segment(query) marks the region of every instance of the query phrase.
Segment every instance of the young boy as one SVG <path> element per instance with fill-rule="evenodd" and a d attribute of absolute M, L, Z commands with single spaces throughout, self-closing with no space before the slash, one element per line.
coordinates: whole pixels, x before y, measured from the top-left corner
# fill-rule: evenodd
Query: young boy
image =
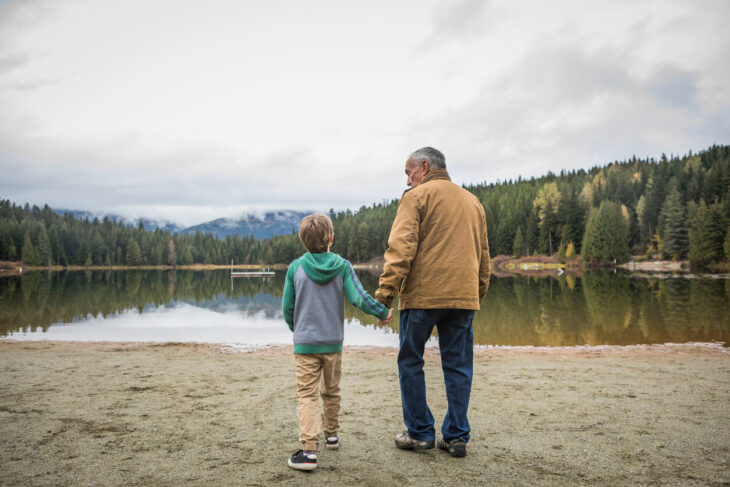
<path fill-rule="evenodd" d="M 329 251 L 334 235 L 332 221 L 324 214 L 311 214 L 301 220 L 299 228 L 299 238 L 308 252 L 291 263 L 286 276 L 282 304 L 285 321 L 293 332 L 294 350 L 296 364 L 299 440 L 303 447 L 289 458 L 288 465 L 292 468 L 300 470 L 314 470 L 317 466 L 317 451 L 320 435 L 319 395 L 323 402 L 321 425 L 328 449 L 337 449 L 339 445 L 338 431 L 339 427 L 341 361 L 344 333 L 344 294 L 351 303 L 367 313 L 387 322 L 392 319 L 392 312 L 365 292 L 350 263 L 338 255 Z"/>

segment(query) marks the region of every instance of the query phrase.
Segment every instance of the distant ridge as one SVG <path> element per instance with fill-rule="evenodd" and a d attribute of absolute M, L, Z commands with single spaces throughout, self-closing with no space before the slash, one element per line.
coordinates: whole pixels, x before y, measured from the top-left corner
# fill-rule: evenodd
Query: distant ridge
<path fill-rule="evenodd" d="M 223 238 L 234 235 L 243 236 L 253 236 L 259 239 L 269 238 L 273 236 L 289 234 L 298 227 L 299 221 L 310 212 L 304 212 L 289 210 L 282 210 L 278 211 L 267 212 L 261 217 L 249 214 L 238 219 L 221 218 L 183 229 L 179 233 L 185 235 L 193 234 L 197 232 L 212 234 L 218 238 Z"/>
<path fill-rule="evenodd" d="M 67 213 L 71 214 L 77 219 L 82 219 L 87 218 L 92 221 L 95 218 L 103 219 L 105 217 L 114 222 L 124 223 L 129 226 L 138 226 L 141 220 L 146 230 L 152 230 L 161 229 L 166 230 L 171 234 L 185 230 L 184 226 L 170 222 L 166 220 L 155 220 L 148 218 L 141 218 L 130 220 L 116 214 L 96 214 L 83 210 L 53 209 L 54 212 L 62 216 Z"/>
<path fill-rule="evenodd" d="M 137 226 L 141 221 L 145 229 L 153 231 L 157 229 L 167 230 L 170 234 L 177 233 L 183 235 L 190 235 L 199 232 L 212 235 L 222 239 L 228 236 L 252 236 L 259 239 L 264 239 L 279 235 L 289 234 L 298 227 L 299 221 L 305 216 L 312 212 L 307 211 L 281 210 L 267 212 L 261 216 L 249 214 L 237 219 L 227 218 L 219 218 L 192 226 L 186 227 L 164 220 L 156 220 L 149 218 L 130 220 L 115 214 L 96 214 L 83 210 L 53 209 L 55 213 L 62 215 L 69 213 L 78 219 L 108 218 L 112 221 L 123 223 L 130 226 Z"/>

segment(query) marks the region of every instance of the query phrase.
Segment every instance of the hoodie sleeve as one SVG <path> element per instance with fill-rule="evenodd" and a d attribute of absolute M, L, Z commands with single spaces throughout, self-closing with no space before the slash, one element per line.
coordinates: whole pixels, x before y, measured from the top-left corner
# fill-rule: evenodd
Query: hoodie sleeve
<path fill-rule="evenodd" d="M 346 261 L 346 266 L 344 278 L 344 293 L 350 303 L 366 313 L 377 317 L 382 320 L 386 318 L 389 313 L 389 309 L 381 303 L 377 301 L 366 292 L 363 287 L 350 263 Z"/>
<path fill-rule="evenodd" d="M 298 260 L 294 260 L 290 265 L 287 271 L 284 287 L 282 301 L 282 307 L 284 318 L 291 331 L 293 331 L 294 323 L 295 292 L 294 283 L 294 276 L 299 266 Z"/>

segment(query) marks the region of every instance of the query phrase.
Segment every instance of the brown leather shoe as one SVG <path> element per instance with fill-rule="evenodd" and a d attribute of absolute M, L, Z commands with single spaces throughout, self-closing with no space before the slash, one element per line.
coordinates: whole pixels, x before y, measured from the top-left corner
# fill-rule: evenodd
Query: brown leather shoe
<path fill-rule="evenodd" d="M 422 441 L 414 439 L 410 437 L 407 431 L 404 431 L 403 433 L 396 436 L 395 439 L 395 446 L 400 449 L 413 450 L 425 450 L 434 448 L 435 440 L 426 441 Z"/>
<path fill-rule="evenodd" d="M 437 447 L 442 450 L 448 451 L 452 457 L 460 458 L 466 456 L 466 442 L 461 438 L 452 440 L 447 442 L 443 437 L 439 437 L 437 441 Z"/>

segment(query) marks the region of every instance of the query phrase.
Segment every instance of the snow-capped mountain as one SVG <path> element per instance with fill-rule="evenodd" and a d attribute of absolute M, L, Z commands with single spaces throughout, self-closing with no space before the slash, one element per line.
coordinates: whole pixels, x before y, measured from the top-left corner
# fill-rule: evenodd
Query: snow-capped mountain
<path fill-rule="evenodd" d="M 53 210 L 60 215 L 71 213 L 75 218 L 102 219 L 106 217 L 115 222 L 121 222 L 131 226 L 137 226 L 141 221 L 146 230 L 155 230 L 159 228 L 173 233 L 184 234 L 193 234 L 197 232 L 212 234 L 218 238 L 224 238 L 229 235 L 252 236 L 261 239 L 269 238 L 276 235 L 288 234 L 297 228 L 300 220 L 310 212 L 304 212 L 289 210 L 270 211 L 260 215 L 247 214 L 239 218 L 220 218 L 195 225 L 187 227 L 169 221 L 150 218 L 141 218 L 130 220 L 115 214 L 95 214 L 89 211 L 60 209 Z"/>
<path fill-rule="evenodd" d="M 75 219 L 82 219 L 87 218 L 92 221 L 95 217 L 102 221 L 105 217 L 114 222 L 119 222 L 131 226 L 137 226 L 141 222 L 146 230 L 155 230 L 159 228 L 167 231 L 171 233 L 179 232 L 186 227 L 166 220 L 146 218 L 128 219 L 116 214 L 106 214 L 94 213 L 83 210 L 53 209 L 56 214 L 63 215 L 69 213 L 73 215 Z"/>
<path fill-rule="evenodd" d="M 290 210 L 281 210 L 268 212 L 261 216 L 249 214 L 237 219 L 221 218 L 186 228 L 178 233 L 185 234 L 192 234 L 196 232 L 210 233 L 219 238 L 224 238 L 229 235 L 247 236 L 251 235 L 260 239 L 269 238 L 275 235 L 289 234 L 298 227 L 299 221 L 310 212 L 302 212 Z"/>

